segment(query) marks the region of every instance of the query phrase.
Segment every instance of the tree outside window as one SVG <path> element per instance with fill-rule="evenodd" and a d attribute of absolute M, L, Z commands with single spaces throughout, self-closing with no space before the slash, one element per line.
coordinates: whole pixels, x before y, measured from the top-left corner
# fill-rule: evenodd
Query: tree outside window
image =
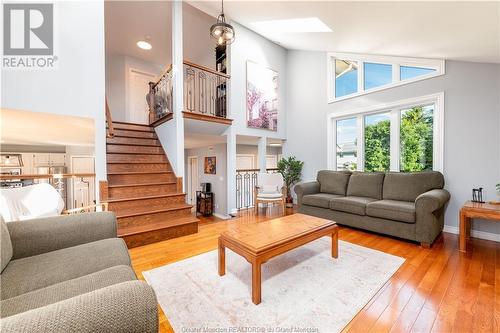
<path fill-rule="evenodd" d="M 390 167 L 390 114 L 388 113 L 381 114 L 369 115 L 365 117 L 365 165 L 364 170 L 368 172 L 384 171 L 388 171 Z"/>
<path fill-rule="evenodd" d="M 405 172 L 415 172 L 427 170 L 432 170 L 433 164 L 433 117 L 434 105 L 429 106 L 418 106 L 401 112 L 400 139 L 400 171 Z"/>

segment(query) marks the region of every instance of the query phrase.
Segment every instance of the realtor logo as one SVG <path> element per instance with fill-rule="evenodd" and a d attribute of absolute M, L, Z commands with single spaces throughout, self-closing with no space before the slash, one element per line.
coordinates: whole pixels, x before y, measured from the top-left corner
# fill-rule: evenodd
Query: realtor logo
<path fill-rule="evenodd" d="M 45 3 L 10 3 L 3 5 L 3 55 L 2 64 L 3 68 L 54 68 L 54 62 L 58 59 L 54 55 L 54 17 L 53 4 Z"/>

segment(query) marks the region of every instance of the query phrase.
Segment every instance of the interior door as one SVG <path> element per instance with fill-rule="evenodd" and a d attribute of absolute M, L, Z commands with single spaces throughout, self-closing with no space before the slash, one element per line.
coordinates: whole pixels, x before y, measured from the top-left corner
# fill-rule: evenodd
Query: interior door
<path fill-rule="evenodd" d="M 237 170 L 248 169 L 254 169 L 255 167 L 255 156 L 251 155 L 237 154 L 236 159 L 236 168 Z"/>
<path fill-rule="evenodd" d="M 189 175 L 188 183 L 189 191 L 188 196 L 188 200 L 191 205 L 195 206 L 196 204 L 196 192 L 199 188 L 199 177 L 198 162 L 198 158 L 196 157 L 189 157 L 189 164 L 188 177 Z"/>
<path fill-rule="evenodd" d="M 272 169 L 277 168 L 277 165 L 278 159 L 277 155 L 267 155 L 266 158 L 266 169 Z"/>
<path fill-rule="evenodd" d="M 95 200 L 95 178 L 83 178 L 71 179 L 71 208 L 83 207 L 93 205 Z M 95 173 L 95 158 L 92 156 L 71 156 L 71 169 L 72 173 Z"/>
<path fill-rule="evenodd" d="M 134 123 L 149 124 L 149 108 L 147 103 L 146 96 L 149 92 L 149 82 L 154 81 L 156 76 L 153 74 L 140 71 L 134 69 L 130 69 L 129 72 L 127 116 L 128 116 L 128 121 Z"/>

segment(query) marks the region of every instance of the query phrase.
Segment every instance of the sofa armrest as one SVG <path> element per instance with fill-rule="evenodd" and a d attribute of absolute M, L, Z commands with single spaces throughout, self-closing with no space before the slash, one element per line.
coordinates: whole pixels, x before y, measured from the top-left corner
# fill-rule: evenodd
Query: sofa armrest
<path fill-rule="evenodd" d="M 42 218 L 16 222 L 9 222 L 7 225 L 11 239 L 13 248 L 13 259 L 18 259 L 91 242 L 104 239 L 117 237 L 116 224 L 116 218 L 113 212 L 96 212 L 94 213 L 88 213 L 69 215 L 64 215 L 46 218 Z"/>
<path fill-rule="evenodd" d="M 423 243 L 432 244 L 438 235 L 440 234 L 444 227 L 444 216 L 446 204 L 450 199 L 450 195 L 448 191 L 444 189 L 434 189 L 418 196 L 415 201 L 416 219 L 416 240 Z"/>
<path fill-rule="evenodd" d="M 320 183 L 317 181 L 312 181 L 310 182 L 306 182 L 295 185 L 294 190 L 297 195 L 297 201 L 298 205 L 301 205 L 302 201 L 302 197 L 305 195 L 319 193 L 320 191 Z"/>
<path fill-rule="evenodd" d="M 39 333 L 46 332 L 152 332 L 158 332 L 158 304 L 153 290 L 145 281 L 129 281 L 100 289 L 39 308 L 17 314 L 13 316 L 2 318 L 1 323 L 1 333 L 26 332 Z"/>
<path fill-rule="evenodd" d="M 444 189 L 435 189 L 424 193 L 418 196 L 415 201 L 415 208 L 418 214 L 418 210 L 422 213 L 431 213 L 443 207 L 450 199 L 450 195 L 448 191 Z"/>

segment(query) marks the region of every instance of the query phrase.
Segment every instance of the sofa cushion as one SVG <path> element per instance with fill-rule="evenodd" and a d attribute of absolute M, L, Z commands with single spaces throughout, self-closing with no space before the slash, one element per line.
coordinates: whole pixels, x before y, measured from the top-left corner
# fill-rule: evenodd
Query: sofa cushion
<path fill-rule="evenodd" d="M 342 197 L 343 196 L 333 194 L 323 193 L 318 193 L 316 194 L 304 195 L 302 199 L 302 203 L 305 205 L 313 206 L 317 207 L 328 208 L 330 207 L 330 201 L 334 198 Z"/>
<path fill-rule="evenodd" d="M 442 189 L 444 185 L 444 177 L 440 172 L 434 171 L 427 171 L 425 172 L 406 173 L 390 172 L 386 173 L 384 180 L 383 191 L 383 199 L 406 201 L 410 201 L 414 202 L 419 195 L 433 189 Z"/>
<path fill-rule="evenodd" d="M 340 171 L 324 170 L 319 171 L 317 176 L 317 180 L 320 184 L 320 192 L 325 193 L 341 195 L 346 195 L 346 191 L 349 178 L 351 174 L 349 171 Z"/>
<path fill-rule="evenodd" d="M 136 275 L 130 266 L 119 265 L 96 272 L 77 278 L 65 281 L 43 288 L 39 289 L 1 301 L 1 318 L 6 317 L 61 301 L 67 299 L 86 293 L 112 285 L 127 281 L 137 280 Z"/>
<path fill-rule="evenodd" d="M 76 278 L 108 268 L 119 265 L 130 265 L 130 259 L 127 248 L 123 240 L 119 238 L 112 238 L 89 243 L 24 258 L 12 260 L 1 274 L 1 298 L 2 300 L 55 284 L 67 280 Z"/>
<path fill-rule="evenodd" d="M 0 215 L 0 242 L 1 240 L 0 249 L 1 253 L 0 254 L 0 272 L 2 272 L 10 261 L 12 257 L 13 253 L 13 249 L 11 240 L 9 232 L 6 223 Z"/>
<path fill-rule="evenodd" d="M 416 218 L 415 207 L 415 203 L 411 202 L 404 201 L 388 200 L 380 200 L 368 204 L 366 210 L 366 215 L 381 218 L 404 222 L 409 223 L 415 223 Z"/>
<path fill-rule="evenodd" d="M 354 172 L 349 179 L 347 190 L 347 196 L 355 196 L 368 197 L 378 199 L 382 199 L 382 194 L 383 182 L 385 174 L 378 172 Z"/>
<path fill-rule="evenodd" d="M 366 197 L 348 196 L 346 197 L 340 197 L 332 199 L 330 203 L 330 208 L 334 210 L 355 214 L 360 215 L 366 215 L 366 205 L 371 202 L 376 201 L 376 199 Z"/>

